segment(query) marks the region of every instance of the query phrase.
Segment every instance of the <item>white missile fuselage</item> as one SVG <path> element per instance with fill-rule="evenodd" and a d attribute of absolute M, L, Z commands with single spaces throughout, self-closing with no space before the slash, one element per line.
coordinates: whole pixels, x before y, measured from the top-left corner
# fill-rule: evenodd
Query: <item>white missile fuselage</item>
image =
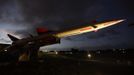
<path fill-rule="evenodd" d="M 88 24 L 90 25 L 83 27 L 74 29 L 67 31 L 61 32 L 54 35 L 60 38 L 69 36 L 81 34 L 89 32 L 94 31 L 108 27 L 114 25 L 123 21 L 124 21 L 122 18 L 121 20 L 117 20 L 107 21 L 100 23 L 99 23 L 92 25 Z"/>

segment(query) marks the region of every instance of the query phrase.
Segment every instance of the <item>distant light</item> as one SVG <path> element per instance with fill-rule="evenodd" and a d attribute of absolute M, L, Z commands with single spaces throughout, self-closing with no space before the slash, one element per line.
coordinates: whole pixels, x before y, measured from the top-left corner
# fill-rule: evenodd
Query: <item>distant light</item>
<path fill-rule="evenodd" d="M 91 54 L 88 54 L 88 57 L 91 58 Z"/>
<path fill-rule="evenodd" d="M 57 50 L 56 52 L 55 50 L 55 54 L 58 54 Z"/>
<path fill-rule="evenodd" d="M 6 52 L 8 50 L 3 50 Z"/>

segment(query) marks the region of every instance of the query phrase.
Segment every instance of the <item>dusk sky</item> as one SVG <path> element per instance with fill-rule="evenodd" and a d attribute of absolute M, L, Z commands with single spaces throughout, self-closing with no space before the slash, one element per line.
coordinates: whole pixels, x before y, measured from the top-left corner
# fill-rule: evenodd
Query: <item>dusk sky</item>
<path fill-rule="evenodd" d="M 29 37 L 29 34 L 35 35 L 36 37 L 37 33 L 35 31 L 37 27 L 44 27 L 50 30 L 54 31 L 58 31 L 66 29 L 83 25 L 87 23 L 91 23 L 94 19 L 98 22 L 115 19 L 126 19 L 125 21 L 119 24 L 100 30 L 96 32 L 90 32 L 85 34 L 74 36 L 63 38 L 62 37 L 61 42 L 60 44 L 56 44 L 49 46 L 44 47 L 45 49 L 50 50 L 67 50 L 71 48 L 84 49 L 89 49 L 87 50 L 93 49 L 122 48 L 134 48 L 134 1 L 132 0 L 0 0 L 0 42 L 3 43 L 11 43 L 10 39 L 8 38 L 6 34 L 12 34 L 19 38 Z"/>

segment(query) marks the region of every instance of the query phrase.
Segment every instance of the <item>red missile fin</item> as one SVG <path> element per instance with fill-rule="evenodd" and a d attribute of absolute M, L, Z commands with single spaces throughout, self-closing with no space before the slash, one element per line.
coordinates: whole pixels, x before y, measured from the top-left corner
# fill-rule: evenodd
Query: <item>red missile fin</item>
<path fill-rule="evenodd" d="M 36 30 L 39 35 L 42 34 L 49 32 L 48 31 L 48 29 L 41 27 L 37 28 Z"/>

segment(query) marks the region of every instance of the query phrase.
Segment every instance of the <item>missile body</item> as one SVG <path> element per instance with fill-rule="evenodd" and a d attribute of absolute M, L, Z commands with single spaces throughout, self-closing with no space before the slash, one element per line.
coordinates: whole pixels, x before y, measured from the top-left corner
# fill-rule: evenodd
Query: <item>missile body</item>
<path fill-rule="evenodd" d="M 69 36 L 81 34 L 89 32 L 98 30 L 104 28 L 114 25 L 123 21 L 125 20 L 123 19 L 119 20 L 116 20 L 108 21 L 100 23 L 95 24 L 91 26 L 92 25 L 90 25 L 83 27 L 74 29 L 67 31 L 62 32 L 55 34 L 55 36 L 61 38 Z"/>

